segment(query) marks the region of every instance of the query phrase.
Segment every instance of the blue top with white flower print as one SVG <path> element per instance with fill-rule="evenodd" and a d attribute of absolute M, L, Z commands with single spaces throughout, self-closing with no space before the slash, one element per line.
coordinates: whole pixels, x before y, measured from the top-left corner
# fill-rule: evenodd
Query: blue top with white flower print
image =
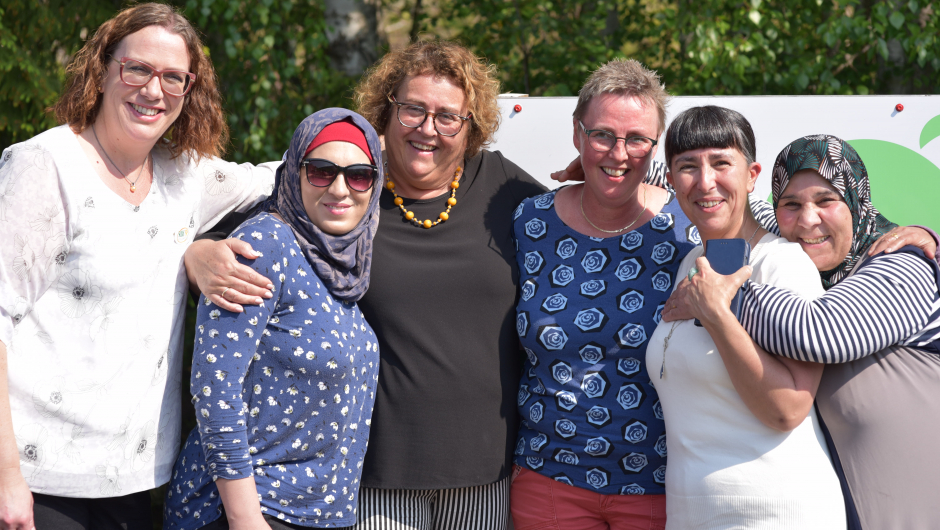
<path fill-rule="evenodd" d="M 660 319 L 660 314 L 676 280 L 676 274 L 683 257 L 701 241 L 697 231 L 679 207 L 672 194 L 660 213 L 642 227 L 621 236 L 599 239 L 580 234 L 563 223 L 554 210 L 554 192 L 524 200 L 515 212 L 514 228 L 521 279 L 520 298 L 517 308 L 517 330 L 527 356 L 517 398 L 521 420 L 515 463 L 564 483 L 604 494 L 665 494 L 666 440 L 661 404 L 643 366 L 647 342 Z"/>
<path fill-rule="evenodd" d="M 341 527 L 355 524 L 361 469 L 369 434 L 379 362 L 378 346 L 373 331 L 355 304 L 333 299 L 303 255 L 290 228 L 269 214 L 261 214 L 246 221 L 234 234 L 248 241 L 263 255 L 254 260 L 238 259 L 272 281 L 274 298 L 258 306 L 244 306 L 244 313 L 227 312 L 201 298 L 199 303 L 191 385 L 198 424 L 188 438 L 175 465 L 166 498 L 164 528 L 196 529 L 219 518 L 221 503 L 214 480 L 254 477 L 263 512 L 300 526 Z"/>

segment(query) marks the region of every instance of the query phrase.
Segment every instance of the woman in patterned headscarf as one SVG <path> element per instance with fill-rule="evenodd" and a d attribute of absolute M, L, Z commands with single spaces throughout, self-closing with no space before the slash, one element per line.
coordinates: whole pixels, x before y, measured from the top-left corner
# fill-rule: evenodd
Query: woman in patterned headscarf
<path fill-rule="evenodd" d="M 817 394 L 817 407 L 826 426 L 832 457 L 842 479 L 850 528 L 891 528 L 908 529 L 933 527 L 940 518 L 935 489 L 940 463 L 936 442 L 940 433 L 940 403 L 934 398 L 940 390 L 940 271 L 934 259 L 935 246 L 926 251 L 907 245 L 894 252 L 868 256 L 868 249 L 883 235 L 892 240 L 899 238 L 894 226 L 872 206 L 867 171 L 855 150 L 843 140 L 829 135 L 806 136 L 790 144 L 778 155 L 773 172 L 773 199 L 781 234 L 790 241 L 799 243 L 817 266 L 827 294 L 810 303 L 783 289 L 746 283 L 740 322 L 757 343 L 768 351 L 794 359 L 827 364 Z M 737 275 L 692 281 L 689 296 L 715 307 L 725 306 L 746 275 Z"/>
<path fill-rule="evenodd" d="M 379 359 L 376 337 L 356 305 L 369 286 L 373 238 L 378 224 L 379 194 L 383 181 L 380 141 L 374 129 L 362 116 L 344 109 L 326 109 L 310 116 L 297 127 L 285 159 L 277 171 L 274 194 L 261 206 L 261 211 L 233 232 L 234 237 L 251 240 L 259 258 L 242 261 L 272 281 L 274 298 L 258 306 L 245 306 L 243 312 L 230 312 L 201 297 L 198 313 L 191 390 L 199 424 L 190 435 L 176 463 L 166 501 L 164 527 L 189 529 L 342 527 L 354 525 L 362 465 L 369 436 Z"/>

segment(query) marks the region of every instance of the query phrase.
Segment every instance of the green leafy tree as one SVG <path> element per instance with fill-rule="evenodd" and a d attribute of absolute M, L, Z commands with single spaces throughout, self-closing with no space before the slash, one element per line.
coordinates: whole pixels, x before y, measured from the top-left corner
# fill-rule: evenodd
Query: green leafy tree
<path fill-rule="evenodd" d="M 546 96 L 574 94 L 590 70 L 613 57 L 633 57 L 659 71 L 672 93 L 691 95 L 938 93 L 940 68 L 940 16 L 930 2 L 887 0 L 777 0 L 679 0 L 671 1 L 603 0 L 583 1 L 561 0 L 447 0 L 439 18 L 424 20 L 426 30 L 433 31 L 443 23 L 459 28 L 458 38 L 500 67 L 505 90 Z"/>
<path fill-rule="evenodd" d="M 351 87 L 357 79 L 332 69 L 328 52 L 329 42 L 322 4 L 317 0 L 261 0 L 257 2 L 246 2 L 235 0 L 189 0 L 185 5 L 185 13 L 195 25 L 205 32 L 205 42 L 220 79 L 220 85 L 232 135 L 233 149 L 227 158 L 238 161 L 259 161 L 279 159 L 287 147 L 296 125 L 309 114 L 326 106 L 351 106 Z"/>
<path fill-rule="evenodd" d="M 330 43 L 322 3 L 317 0 L 261 0 L 257 2 L 234 0 L 183 0 L 174 2 L 203 34 L 206 47 L 216 69 L 233 140 L 227 158 L 238 161 L 260 161 L 278 159 L 286 148 L 296 124 L 319 107 L 351 105 L 350 91 L 357 78 L 333 69 L 328 51 Z M 100 24 L 131 3 L 117 0 L 6 0 L 0 8 L 0 147 L 24 140 L 55 125 L 55 120 L 44 110 L 56 101 L 65 79 L 65 66 Z"/>
<path fill-rule="evenodd" d="M 82 46 L 83 42 L 97 26 L 112 16 L 121 5 L 120 1 L 14 0 L 5 0 L 0 6 L 0 148 L 27 139 L 55 125 L 55 120 L 44 111 L 55 102 L 64 80 L 64 69 L 70 57 Z"/>

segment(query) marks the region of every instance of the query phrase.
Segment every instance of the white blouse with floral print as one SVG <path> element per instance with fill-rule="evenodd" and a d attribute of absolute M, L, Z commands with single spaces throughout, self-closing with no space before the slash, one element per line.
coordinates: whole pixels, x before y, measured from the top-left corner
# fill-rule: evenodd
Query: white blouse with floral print
<path fill-rule="evenodd" d="M 271 191 L 277 162 L 252 167 L 206 157 L 197 163 L 185 155 L 172 160 L 168 151 L 158 145 L 153 151 L 154 182 L 143 203 L 135 207 L 117 196 L 100 180 L 71 130 L 63 125 L 5 149 L 0 160 L 0 340 L 7 346 L 11 410 L 22 472 L 33 492 L 63 496 L 93 498 L 126 495 L 167 483 L 180 443 L 181 348 L 188 285 L 182 255 L 195 236 L 234 209 L 244 210 Z"/>

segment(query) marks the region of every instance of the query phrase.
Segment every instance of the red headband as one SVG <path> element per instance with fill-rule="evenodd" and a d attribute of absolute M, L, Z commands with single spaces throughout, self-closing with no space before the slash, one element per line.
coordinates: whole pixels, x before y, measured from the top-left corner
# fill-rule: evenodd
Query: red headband
<path fill-rule="evenodd" d="M 335 141 L 341 141 L 350 143 L 359 147 L 368 157 L 370 162 L 374 163 L 373 159 L 364 134 L 362 130 L 354 124 L 346 120 L 342 120 L 331 124 L 324 128 L 310 144 L 303 155 L 305 156 L 317 147 L 328 142 Z"/>

